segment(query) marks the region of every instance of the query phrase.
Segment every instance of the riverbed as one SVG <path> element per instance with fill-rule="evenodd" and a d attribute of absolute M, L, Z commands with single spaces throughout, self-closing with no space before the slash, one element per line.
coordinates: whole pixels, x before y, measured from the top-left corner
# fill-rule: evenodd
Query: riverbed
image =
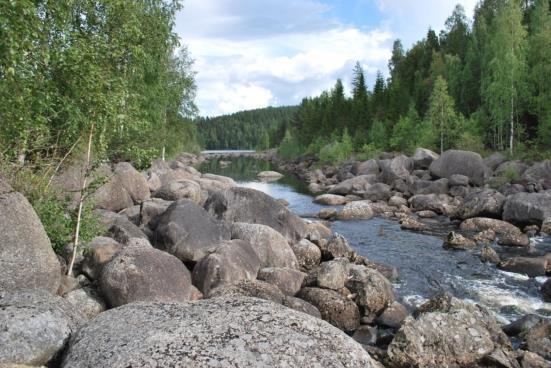
<path fill-rule="evenodd" d="M 332 230 L 344 236 L 357 253 L 375 261 L 392 265 L 398 269 L 401 277 L 393 284 L 400 301 L 410 309 L 415 308 L 434 295 L 443 291 L 448 291 L 460 298 L 482 304 L 496 313 L 505 323 L 527 313 L 533 313 L 551 318 L 551 303 L 544 303 L 539 294 L 539 288 L 546 278 L 529 278 L 523 275 L 505 272 L 497 269 L 494 265 L 481 262 L 478 256 L 480 247 L 472 251 L 456 251 L 442 249 L 442 239 L 448 231 L 457 229 L 445 218 L 436 219 L 432 225 L 430 234 L 418 233 L 401 230 L 397 221 L 383 218 L 375 218 L 370 220 L 348 221 L 335 221 L 331 223 Z M 250 157 L 225 157 L 223 165 L 216 159 L 205 162 L 198 169 L 204 173 L 211 173 L 231 177 L 241 186 L 259 190 L 275 198 L 287 200 L 290 210 L 300 215 L 316 213 L 325 206 L 312 203 L 313 196 L 308 190 L 308 185 L 292 174 L 283 172 L 285 176 L 277 182 L 261 182 L 256 178 L 259 171 L 278 170 L 269 162 Z M 532 239 L 534 246 L 531 252 L 538 253 L 551 252 L 551 238 L 538 237 Z M 494 249 L 503 257 L 526 253 L 526 251 L 502 247 L 494 244 Z"/>

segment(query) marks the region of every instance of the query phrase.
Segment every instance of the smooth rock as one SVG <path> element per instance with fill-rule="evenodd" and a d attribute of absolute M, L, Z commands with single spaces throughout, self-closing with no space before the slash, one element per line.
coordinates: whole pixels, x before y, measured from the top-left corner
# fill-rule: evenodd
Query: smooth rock
<path fill-rule="evenodd" d="M 287 307 L 295 310 L 312 316 L 316 318 L 322 319 L 321 313 L 319 311 L 315 306 L 301 299 L 295 297 L 289 296 L 285 296 L 283 301 L 283 305 Z"/>
<path fill-rule="evenodd" d="M 115 177 L 114 180 L 126 190 L 135 204 L 138 204 L 150 198 L 150 193 L 149 186 L 146 179 L 129 163 L 125 162 L 120 162 L 115 165 L 114 170 Z"/>
<path fill-rule="evenodd" d="M 375 323 L 380 326 L 388 327 L 397 330 L 403 323 L 405 319 L 408 315 L 407 309 L 401 304 L 395 301 L 391 304 L 376 318 Z"/>
<path fill-rule="evenodd" d="M 478 186 L 482 186 L 484 182 L 486 170 L 486 166 L 481 156 L 477 153 L 468 151 L 454 150 L 447 150 L 439 158 L 432 162 L 429 168 L 431 175 L 440 178 L 449 178 L 455 174 L 459 174 L 467 176 L 472 184 Z"/>
<path fill-rule="evenodd" d="M 499 263 L 498 267 L 503 270 L 516 273 L 524 274 L 530 277 L 544 276 L 549 268 L 549 262 L 550 260 L 544 257 L 514 257 Z"/>
<path fill-rule="evenodd" d="M 422 148 L 417 148 L 413 156 L 412 157 L 415 169 L 428 169 L 433 161 L 439 158 L 441 156 L 436 153 L 430 150 Z"/>
<path fill-rule="evenodd" d="M 201 187 L 197 182 L 190 180 L 181 180 L 179 181 L 171 182 L 164 185 L 158 190 L 155 193 L 155 197 L 168 201 L 174 201 L 182 199 L 187 199 L 197 204 L 201 204 L 202 200 Z"/>
<path fill-rule="evenodd" d="M 238 297 L 242 296 L 249 297 L 253 297 L 271 301 L 278 304 L 282 304 L 285 296 L 277 286 L 260 280 L 241 280 L 234 284 L 222 285 L 209 290 L 205 297 L 208 298 L 233 297 Z"/>
<path fill-rule="evenodd" d="M 545 192 L 540 193 L 520 193 L 509 196 L 505 203 L 503 213 L 503 220 L 515 223 L 528 223 L 541 224 L 546 219 L 551 217 L 551 193 Z"/>
<path fill-rule="evenodd" d="M 347 203 L 347 201 L 345 197 L 341 195 L 329 194 L 324 194 L 319 196 L 318 196 L 314 199 L 314 203 L 333 206 L 338 205 L 342 205 L 346 203 Z"/>
<path fill-rule="evenodd" d="M 268 268 L 264 268 L 260 270 L 257 277 L 258 279 L 277 286 L 284 294 L 291 296 L 296 295 L 300 289 L 305 278 L 306 274 L 297 270 L 289 268 L 278 268 L 270 267 Z"/>
<path fill-rule="evenodd" d="M 135 368 L 158 367 L 257 367 L 261 366 L 310 367 L 318 368 L 327 367 L 374 367 L 372 360 L 362 347 L 340 331 L 321 320 L 276 304 L 258 299 L 241 297 L 229 299 L 217 298 L 182 304 L 144 303 L 132 304 L 103 313 L 72 338 L 62 363 L 61 368 L 109 367 L 114 368 L 131 367 Z M 148 344 L 143 343 L 142 336 L 148 336 Z"/>
<path fill-rule="evenodd" d="M 428 230 L 428 226 L 422 222 L 418 221 L 411 217 L 404 217 L 404 218 L 400 220 L 400 228 L 403 230 L 420 231 L 424 231 Z"/>
<path fill-rule="evenodd" d="M 66 294 L 64 298 L 72 304 L 73 304 L 74 308 L 80 312 L 84 316 L 88 319 L 91 319 L 97 315 L 103 312 L 107 309 L 107 305 L 101 298 L 95 290 L 89 287 L 74 290 Z"/>

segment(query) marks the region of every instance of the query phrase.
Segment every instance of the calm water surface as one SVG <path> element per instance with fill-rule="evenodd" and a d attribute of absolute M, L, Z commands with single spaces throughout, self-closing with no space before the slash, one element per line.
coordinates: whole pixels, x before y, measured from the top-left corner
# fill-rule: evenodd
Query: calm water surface
<path fill-rule="evenodd" d="M 397 267 L 400 273 L 400 279 L 394 286 L 399 297 L 404 304 L 411 308 L 419 305 L 438 292 L 448 291 L 460 298 L 475 301 L 488 307 L 505 320 L 510 320 L 527 313 L 535 313 L 545 316 L 551 316 L 551 303 L 544 303 L 539 294 L 539 287 L 545 281 L 545 277 L 531 279 L 522 275 L 504 272 L 496 269 L 493 265 L 482 263 L 476 254 L 481 250 L 465 251 L 450 251 L 442 249 L 442 237 L 453 227 L 443 220 L 435 224 L 433 234 L 429 235 L 400 230 L 396 221 L 379 218 L 369 220 L 351 221 L 336 221 L 331 224 L 333 231 L 341 234 L 347 238 L 350 244 L 358 253 L 375 261 L 386 263 Z M 278 170 L 268 162 L 248 157 L 235 157 L 227 160 L 230 164 L 220 165 L 219 159 L 203 163 L 199 168 L 200 172 L 217 174 L 231 177 L 241 186 L 259 190 L 275 198 L 281 198 L 289 202 L 289 208 L 298 214 L 309 214 L 318 212 L 324 206 L 313 203 L 313 198 L 305 183 L 288 172 L 280 181 L 267 183 L 258 181 L 257 176 L 259 171 Z M 551 252 L 551 239 L 538 238 L 533 239 L 536 253 Z M 502 256 L 511 256 L 516 251 L 495 245 L 494 249 Z"/>

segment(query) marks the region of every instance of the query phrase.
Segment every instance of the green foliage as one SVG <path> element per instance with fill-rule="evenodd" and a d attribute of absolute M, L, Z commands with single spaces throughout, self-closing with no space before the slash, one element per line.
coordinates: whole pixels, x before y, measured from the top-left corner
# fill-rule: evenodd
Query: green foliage
<path fill-rule="evenodd" d="M 325 146 L 320 150 L 319 155 L 320 162 L 330 164 L 336 164 L 344 161 L 349 158 L 353 151 L 353 147 L 352 140 L 346 128 L 340 140 L 335 140 Z"/>
<path fill-rule="evenodd" d="M 458 119 L 454 107 L 454 102 L 448 93 L 446 81 L 440 76 L 438 76 L 435 83 L 430 99 L 429 109 L 427 113 L 427 120 L 431 122 L 433 129 L 439 132 L 440 140 L 440 151 L 442 152 L 452 146 L 453 137 L 450 133 L 455 129 L 454 125 Z"/>
<path fill-rule="evenodd" d="M 416 147 L 416 141 L 417 127 L 419 124 L 419 117 L 413 104 L 411 104 L 407 115 L 399 119 L 398 123 L 394 126 L 390 141 L 390 149 L 397 150 L 402 152 L 411 153 Z"/>
<path fill-rule="evenodd" d="M 388 141 L 386 128 L 384 123 L 380 120 L 376 120 L 373 124 L 372 128 L 369 135 L 369 144 L 375 147 L 379 150 L 385 150 L 387 146 L 387 141 Z"/>
<path fill-rule="evenodd" d="M 291 135 L 290 130 L 287 130 L 281 143 L 278 149 L 278 154 L 282 157 L 289 159 L 295 158 L 303 154 L 304 150 L 297 139 Z"/>
<path fill-rule="evenodd" d="M 357 160 L 364 161 L 377 157 L 381 152 L 381 151 L 376 145 L 372 144 L 365 144 L 357 154 L 356 157 Z"/>
<path fill-rule="evenodd" d="M 507 182 L 515 182 L 519 180 L 520 179 L 520 175 L 518 171 L 511 167 L 509 167 L 503 172 L 502 176 L 507 179 Z"/>

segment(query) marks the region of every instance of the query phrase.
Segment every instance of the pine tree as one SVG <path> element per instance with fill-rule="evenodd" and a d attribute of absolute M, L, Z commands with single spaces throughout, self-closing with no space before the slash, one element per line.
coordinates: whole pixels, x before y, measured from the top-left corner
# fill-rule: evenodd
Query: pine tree
<path fill-rule="evenodd" d="M 363 131 L 369 129 L 369 104 L 367 88 L 363 69 L 358 61 L 355 66 L 353 73 L 352 88 L 352 123 L 354 130 L 352 131 L 358 135 L 362 135 Z"/>
<path fill-rule="evenodd" d="M 436 80 L 430 100 L 429 110 L 426 119 L 431 122 L 434 129 L 439 132 L 440 140 L 440 152 L 443 153 L 446 143 L 447 135 L 447 131 L 451 129 L 456 116 L 453 99 L 448 95 L 447 83 L 440 75 Z"/>

